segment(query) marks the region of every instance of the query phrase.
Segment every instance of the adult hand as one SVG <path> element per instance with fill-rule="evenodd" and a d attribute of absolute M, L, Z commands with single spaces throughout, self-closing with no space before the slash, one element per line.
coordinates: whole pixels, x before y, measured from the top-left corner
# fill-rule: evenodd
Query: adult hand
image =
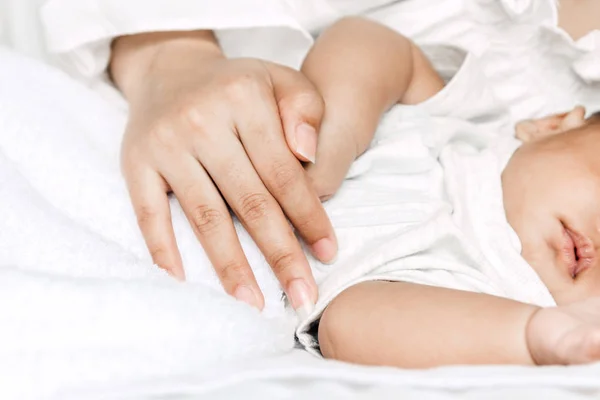
<path fill-rule="evenodd" d="M 167 194 L 171 192 L 176 196 L 227 292 L 261 309 L 264 299 L 240 245 L 227 205 L 232 209 L 260 248 L 296 309 L 312 307 L 317 297 L 317 288 L 306 258 L 286 218 L 291 222 L 317 258 L 325 262 L 331 261 L 337 253 L 337 244 L 332 227 L 298 160 L 314 161 L 318 131 L 323 112 L 323 101 L 312 85 L 301 73 L 282 66 L 251 59 L 228 60 L 224 58 L 211 32 L 187 32 L 183 33 L 155 33 L 118 38 L 114 43 L 111 71 L 114 80 L 129 102 L 130 116 L 122 146 L 122 168 L 141 230 L 154 262 L 178 278 L 185 277 L 173 230 Z"/>

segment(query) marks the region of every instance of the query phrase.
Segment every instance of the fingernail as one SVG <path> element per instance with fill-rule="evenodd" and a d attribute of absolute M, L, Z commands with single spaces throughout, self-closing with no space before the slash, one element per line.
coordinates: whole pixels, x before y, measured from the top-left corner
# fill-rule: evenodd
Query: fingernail
<path fill-rule="evenodd" d="M 295 135 L 296 141 L 296 152 L 303 157 L 314 164 L 316 160 L 317 140 L 317 134 L 315 129 L 311 126 L 305 123 L 301 123 L 296 129 Z"/>
<path fill-rule="evenodd" d="M 234 293 L 234 297 L 238 300 L 246 303 L 253 307 L 257 308 L 257 299 L 252 289 L 246 286 L 238 286 Z"/>
<path fill-rule="evenodd" d="M 314 256 L 322 262 L 327 263 L 331 263 L 335 262 L 337 255 L 337 246 L 335 241 L 330 238 L 323 238 L 316 242 L 311 246 L 312 251 Z"/>
<path fill-rule="evenodd" d="M 314 309 L 314 303 L 310 294 L 309 287 L 303 279 L 294 279 L 288 286 L 287 292 L 293 308 L 297 312 L 299 317 L 307 317 Z"/>

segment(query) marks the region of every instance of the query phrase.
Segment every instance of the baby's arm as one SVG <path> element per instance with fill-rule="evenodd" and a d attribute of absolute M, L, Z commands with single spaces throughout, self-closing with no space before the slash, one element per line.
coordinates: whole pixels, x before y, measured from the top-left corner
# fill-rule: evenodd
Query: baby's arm
<path fill-rule="evenodd" d="M 379 24 L 358 18 L 346 18 L 336 23 L 322 34 L 305 60 L 302 70 L 321 92 L 326 104 L 326 112 L 320 133 L 316 164 L 308 167 L 308 171 L 321 197 L 329 197 L 339 188 L 352 162 L 368 148 L 383 113 L 396 103 L 415 104 L 426 100 L 443 88 L 443 81 L 419 49 L 405 37 Z"/>
<path fill-rule="evenodd" d="M 319 323 L 319 342 L 323 356 L 344 361 L 373 365 L 385 365 L 409 368 L 424 368 L 452 364 L 573 364 L 600 360 L 600 297 L 566 306 L 543 308 L 489 295 L 410 283 L 378 281 L 361 283 L 344 291 L 328 306 Z"/>

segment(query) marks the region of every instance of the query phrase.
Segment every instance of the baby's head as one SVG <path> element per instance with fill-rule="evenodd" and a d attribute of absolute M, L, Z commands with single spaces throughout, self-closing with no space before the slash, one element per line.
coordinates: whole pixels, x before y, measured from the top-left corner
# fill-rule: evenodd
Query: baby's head
<path fill-rule="evenodd" d="M 522 255 L 535 270 L 548 288 L 559 305 L 594 296 L 600 296 L 600 113 L 585 120 L 585 109 L 578 107 L 570 112 L 534 121 L 525 121 L 516 126 L 517 135 L 524 143 L 513 155 L 502 175 L 504 205 L 508 221 L 519 237 L 522 244 Z"/>

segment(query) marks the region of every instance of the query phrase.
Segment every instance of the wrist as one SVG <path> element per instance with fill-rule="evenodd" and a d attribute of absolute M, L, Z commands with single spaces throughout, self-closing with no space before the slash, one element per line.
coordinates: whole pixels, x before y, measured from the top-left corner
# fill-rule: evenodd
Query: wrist
<path fill-rule="evenodd" d="M 209 65 L 213 61 L 223 59 L 224 56 L 212 32 L 208 31 L 187 31 L 185 32 L 157 32 L 119 37 L 112 43 L 112 54 L 109 68 L 109 72 L 113 81 L 126 98 L 130 98 L 146 82 L 151 82 L 150 75 L 176 73 L 187 68 L 197 69 L 201 66 Z"/>

